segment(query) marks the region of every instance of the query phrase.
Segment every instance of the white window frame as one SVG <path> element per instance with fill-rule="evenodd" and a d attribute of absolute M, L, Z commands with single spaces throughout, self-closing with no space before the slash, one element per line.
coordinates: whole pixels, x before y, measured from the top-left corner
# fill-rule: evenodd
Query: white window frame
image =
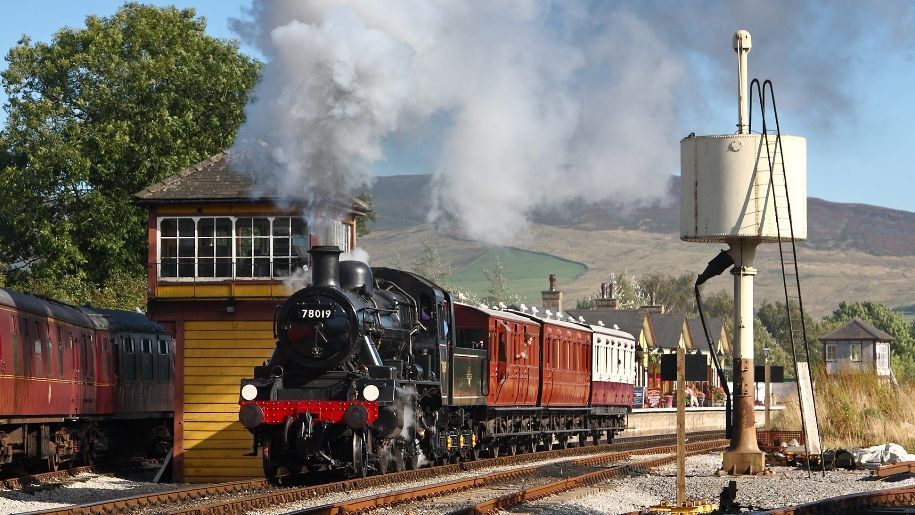
<path fill-rule="evenodd" d="M 186 282 L 205 282 L 287 280 L 294 272 L 290 270 L 289 275 L 280 277 L 275 276 L 274 236 L 273 231 L 275 220 L 292 220 L 300 217 L 290 216 L 259 216 L 255 215 L 243 216 L 197 215 L 193 216 L 171 215 L 157 217 L 156 226 L 156 272 L 158 281 L 179 283 Z M 231 223 L 231 276 L 199 277 L 199 263 L 198 248 L 200 236 L 199 231 L 199 220 L 204 219 L 229 219 Z M 175 220 L 188 219 L 192 220 L 194 224 L 194 273 L 192 277 L 162 277 L 162 226 L 163 220 Z M 237 250 L 239 245 L 239 240 L 237 222 L 239 218 L 250 219 L 267 219 L 269 224 L 268 230 L 270 275 L 266 276 L 239 276 L 237 267 L 239 258 Z M 306 242 L 309 236 L 309 225 L 303 218 Z M 180 237 L 174 238 L 180 242 Z M 180 269 L 176 268 L 176 275 Z M 289 258 L 288 255 L 280 258 Z M 290 233 L 290 246 L 292 238 Z"/>
<path fill-rule="evenodd" d="M 837 343 L 825 343 L 824 357 L 826 362 L 833 362 L 837 361 Z M 832 358 L 830 358 L 830 349 L 832 352 Z"/>
<path fill-rule="evenodd" d="M 861 363 L 863 360 L 863 347 L 861 341 L 857 341 L 849 344 L 849 361 L 852 363 Z M 857 359 L 855 359 L 855 354 L 852 350 L 857 346 L 858 350 L 857 355 Z"/>

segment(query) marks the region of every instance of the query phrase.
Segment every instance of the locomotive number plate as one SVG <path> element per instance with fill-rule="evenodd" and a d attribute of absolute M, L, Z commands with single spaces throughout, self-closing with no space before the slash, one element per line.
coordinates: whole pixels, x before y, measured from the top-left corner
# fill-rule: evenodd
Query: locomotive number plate
<path fill-rule="evenodd" d="M 334 309 L 332 306 L 316 304 L 305 304 L 299 306 L 298 311 L 299 318 L 302 320 L 324 320 L 332 318 L 334 314 Z"/>

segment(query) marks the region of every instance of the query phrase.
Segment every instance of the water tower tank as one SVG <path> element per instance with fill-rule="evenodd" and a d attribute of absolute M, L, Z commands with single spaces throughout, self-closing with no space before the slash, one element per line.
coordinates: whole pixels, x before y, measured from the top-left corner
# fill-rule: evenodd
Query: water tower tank
<path fill-rule="evenodd" d="M 807 233 L 806 164 L 806 139 L 802 137 L 781 135 L 781 152 L 775 152 L 775 135 L 768 136 L 768 152 L 763 134 L 739 134 L 691 136 L 681 140 L 681 239 L 686 241 L 723 242 L 744 238 L 773 242 L 778 241 L 779 229 L 776 223 L 776 205 L 772 195 L 777 195 L 781 236 L 784 240 L 791 238 L 783 179 L 787 181 L 795 240 L 806 239 Z M 769 153 L 774 154 L 775 188 L 770 188 Z"/>

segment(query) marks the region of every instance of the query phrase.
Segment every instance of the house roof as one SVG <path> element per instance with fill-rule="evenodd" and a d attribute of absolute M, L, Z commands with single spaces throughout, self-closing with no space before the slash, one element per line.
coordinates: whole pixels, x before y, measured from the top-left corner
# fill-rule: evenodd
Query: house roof
<path fill-rule="evenodd" d="M 631 334 L 637 338 L 643 331 L 643 327 L 645 315 L 645 311 L 634 310 L 596 309 L 594 310 L 574 309 L 565 311 L 577 319 L 580 315 L 588 324 L 597 325 L 600 320 L 608 327 L 612 327 L 614 324 L 618 326 L 620 330 Z M 648 340 L 650 346 L 650 336 Z"/>
<path fill-rule="evenodd" d="M 651 312 L 650 316 L 655 335 L 656 347 L 660 348 L 673 349 L 678 348 L 681 336 L 683 336 L 683 329 L 686 318 L 684 314 L 661 314 Z"/>
<path fill-rule="evenodd" d="M 860 319 L 856 318 L 847 324 L 819 338 L 821 341 L 828 340 L 869 340 L 896 341 L 893 336 L 875 327 L 869 323 Z"/>
<path fill-rule="evenodd" d="M 687 321 L 691 339 L 696 347 L 705 348 L 707 344 L 701 321 L 700 319 L 688 319 Z M 724 324 L 724 320 L 720 318 L 710 318 L 706 320 L 708 330 L 712 340 L 713 345 L 721 345 L 720 341 Z"/>
<path fill-rule="evenodd" d="M 266 180 L 264 176 L 237 168 L 226 152 L 221 152 L 143 189 L 134 196 L 138 204 L 149 204 L 197 202 L 252 202 L 261 201 L 290 200 L 288 195 L 280 193 L 272 183 Z M 363 200 L 353 198 L 349 208 L 358 213 L 366 213 L 372 210 Z"/>

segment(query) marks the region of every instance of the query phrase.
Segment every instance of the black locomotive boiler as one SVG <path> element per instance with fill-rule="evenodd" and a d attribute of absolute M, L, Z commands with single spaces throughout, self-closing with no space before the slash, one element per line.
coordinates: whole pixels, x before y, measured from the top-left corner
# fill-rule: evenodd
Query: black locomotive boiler
<path fill-rule="evenodd" d="M 241 382 L 240 422 L 254 434 L 254 451 L 261 447 L 266 476 L 271 477 L 321 468 L 343 469 L 356 476 L 415 468 L 423 457 L 442 456 L 436 436 L 437 414 L 447 390 L 440 379 L 447 365 L 449 330 L 453 320 L 453 307 L 448 293 L 421 277 L 398 270 L 371 267 L 359 261 L 339 261 L 339 248 L 322 246 L 312 248 L 312 284 L 292 295 L 274 314 L 277 345 L 268 363 L 255 369 L 255 377 Z M 473 438 L 469 436 L 466 447 L 471 448 Z M 483 372 L 482 359 L 476 373 Z"/>

